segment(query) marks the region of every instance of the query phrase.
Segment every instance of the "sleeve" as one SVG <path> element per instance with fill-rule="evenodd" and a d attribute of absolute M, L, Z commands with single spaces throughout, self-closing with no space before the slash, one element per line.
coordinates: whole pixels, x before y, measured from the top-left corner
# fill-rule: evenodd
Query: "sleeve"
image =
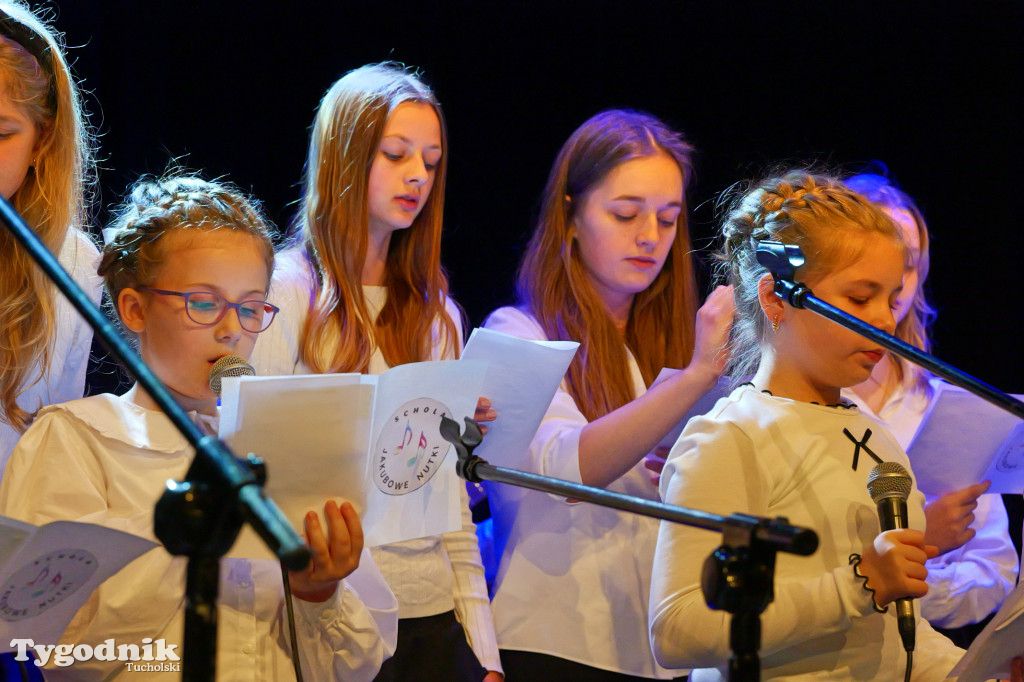
<path fill-rule="evenodd" d="M 453 572 L 454 580 L 454 599 L 456 616 L 465 631 L 470 646 L 482 666 L 489 671 L 502 672 L 482 559 L 469 505 L 469 497 L 464 485 L 460 489 L 462 529 L 442 536 L 442 544 Z M 456 327 L 458 349 L 463 347 L 462 313 L 450 297 L 445 305 Z M 440 354 L 440 337 L 435 335 L 434 344 L 435 353 Z"/>
<path fill-rule="evenodd" d="M 975 513 L 975 537 L 958 549 L 927 561 L 929 592 L 920 600 L 922 616 L 935 626 L 946 628 L 955 628 L 980 621 L 999 608 L 1015 587 L 1018 569 L 1018 557 L 1009 533 L 1008 516 L 1000 496 L 995 493 L 980 496 Z"/>
<path fill-rule="evenodd" d="M 304 258 L 299 252 L 290 251 L 280 254 L 268 296 L 268 302 L 278 307 L 279 311 L 269 327 L 259 334 L 249 361 L 259 376 L 275 376 L 302 373 L 299 368 L 300 344 L 303 326 L 309 309 L 312 285 L 312 279 Z"/>
<path fill-rule="evenodd" d="M 567 390 L 564 380 L 559 387 L 531 443 L 525 468 L 535 473 L 577 483 L 582 483 L 579 461 L 579 442 L 581 433 L 588 422 Z M 531 316 L 515 308 L 508 307 L 495 310 L 484 323 L 486 328 L 527 339 L 547 341 L 547 337 L 537 321 Z"/>
<path fill-rule="evenodd" d="M 730 655 L 729 642 L 730 614 L 712 610 L 705 604 L 701 588 L 702 563 L 722 541 L 717 533 L 662 521 L 656 548 L 650 602 L 650 638 L 656 661 L 668 668 L 712 668 L 726 665 Z M 661 477 L 661 495 L 666 502 L 725 515 L 739 511 L 766 516 L 773 493 L 770 475 L 748 437 L 736 425 L 705 417 L 692 420 L 671 452 Z M 804 641 L 846 629 L 854 618 L 874 613 L 869 593 L 863 590 L 843 557 L 842 565 L 818 575 L 794 575 L 783 568 L 790 557 L 779 556 L 773 601 L 762 615 L 761 656 L 766 656 Z"/>
<path fill-rule="evenodd" d="M 373 561 L 369 551 L 364 549 L 358 569 L 340 583 L 333 597 L 322 603 L 314 603 L 293 598 L 296 617 L 296 639 L 300 646 L 304 680 L 351 680 L 355 682 L 370 682 L 377 675 L 383 662 L 394 653 L 397 643 L 398 603 Z"/>
<path fill-rule="evenodd" d="M 152 512 L 144 510 L 130 517 L 118 518 L 109 512 L 105 492 L 106 483 L 101 465 L 89 441 L 83 437 L 79 423 L 59 410 L 42 415 L 19 442 L 0 488 L 0 513 L 37 525 L 57 520 L 71 520 L 97 524 L 152 539 Z M 64 643 L 97 645 L 114 635 L 127 642 L 140 642 L 147 637 L 159 640 L 180 609 L 183 601 L 183 590 L 173 588 L 184 584 L 185 559 L 172 558 L 163 548 L 155 548 L 137 559 L 99 586 L 73 618 L 61 639 Z M 93 659 L 66 668 L 47 668 L 46 680 L 104 680 L 124 666 L 124 662 Z"/>
<path fill-rule="evenodd" d="M 465 630 L 470 645 L 481 665 L 489 671 L 503 672 L 500 661 L 484 571 L 477 538 L 469 507 L 468 493 L 463 485 L 461 491 L 462 509 L 462 530 L 442 535 L 442 542 L 454 574 L 454 598 L 456 615 Z"/>

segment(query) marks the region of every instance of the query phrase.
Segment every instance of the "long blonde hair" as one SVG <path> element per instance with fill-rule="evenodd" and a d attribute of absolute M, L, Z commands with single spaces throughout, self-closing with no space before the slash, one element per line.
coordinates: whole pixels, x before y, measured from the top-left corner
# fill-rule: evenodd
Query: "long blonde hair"
<path fill-rule="evenodd" d="M 845 183 L 852 189 L 889 212 L 902 210 L 911 216 L 918 232 L 920 252 L 915 266 L 918 278 L 918 286 L 907 313 L 897 325 L 894 336 L 929 353 L 931 346 L 929 328 L 936 315 L 935 309 L 927 301 L 924 288 L 930 265 L 930 235 L 922 213 L 911 198 L 886 177 L 871 173 L 863 173 L 848 178 Z M 916 390 L 928 390 L 930 373 L 921 367 L 899 356 L 892 355 L 893 365 L 898 383 L 907 378 Z"/>
<path fill-rule="evenodd" d="M 562 147 L 553 166 L 544 193 L 540 217 L 517 274 L 518 303 L 536 317 L 549 339 L 578 341 L 581 345 L 566 375 L 569 392 L 584 415 L 592 421 L 628 403 L 635 397 L 622 336 L 588 277 L 573 237 L 572 220 L 585 195 L 616 167 L 632 159 L 665 153 L 678 164 L 685 188 L 690 179 L 692 146 L 679 134 L 649 114 L 625 110 L 609 110 L 596 115 L 579 127 Z M 636 295 L 626 328 L 625 343 L 635 357 L 647 386 L 663 367 L 683 367 L 690 362 L 693 353 L 697 299 L 685 203 L 678 216 L 676 236 L 664 266 L 650 287 Z"/>
<path fill-rule="evenodd" d="M 79 94 L 61 50 L 60 37 L 21 4 L 4 4 L 0 8 L 45 43 L 52 75 L 21 44 L 0 35 L 0 88 L 32 120 L 41 139 L 38 154 L 23 183 L 10 201 L 51 251 L 58 253 L 70 232 L 87 224 L 87 191 L 93 184 L 93 140 Z M 19 430 L 26 428 L 33 414 L 17 404 L 18 397 L 34 383 L 44 379 L 49 364 L 55 330 L 55 292 L 39 268 L 6 230 L 0 230 L 0 318 L 4 321 L 0 328 L 0 420 Z M 40 376 L 32 378 L 37 367 L 43 368 Z"/>
<path fill-rule="evenodd" d="M 449 283 L 440 262 L 441 236 L 447 155 L 447 132 L 440 106 L 432 91 L 414 74 L 393 63 L 367 65 L 348 73 L 333 85 L 322 100 L 313 126 L 305 175 L 297 239 L 315 270 L 317 291 L 303 329 L 300 359 L 316 372 L 363 372 L 377 346 L 390 366 L 429 359 L 433 323 L 440 320 L 447 353 L 458 352 L 455 324 L 445 309 Z M 368 178 L 389 115 L 403 102 L 426 103 L 432 107 L 440 124 L 442 152 L 432 189 L 420 213 L 409 228 L 392 234 L 385 269 L 386 303 L 374 323 L 363 296 L 361 277 L 369 243 Z"/>

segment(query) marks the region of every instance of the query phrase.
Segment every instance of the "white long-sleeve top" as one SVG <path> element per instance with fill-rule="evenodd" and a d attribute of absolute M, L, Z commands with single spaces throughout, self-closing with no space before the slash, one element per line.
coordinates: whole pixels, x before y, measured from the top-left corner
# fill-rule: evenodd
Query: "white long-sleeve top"
<path fill-rule="evenodd" d="M 663 669 L 654 659 L 647 639 L 648 601 L 658 523 L 654 519 L 583 503 L 569 503 L 563 498 L 502 484 L 487 484 L 488 496 L 495 527 L 495 547 L 500 556 L 493 606 L 499 647 L 550 655 L 610 671 L 649 678 L 666 679 L 680 675 L 683 671 Z M 524 467 L 531 472 L 580 483 L 579 437 L 587 422 L 562 381 L 530 446 Z M 484 324 L 487 328 L 528 339 L 549 340 L 537 320 L 523 310 L 507 307 L 494 311 Z M 658 499 L 657 491 L 640 462 L 606 489 L 653 500 Z M 643 394 L 647 389 L 635 360 L 627 350 L 635 397 Z"/>
<path fill-rule="evenodd" d="M 48 368 L 36 367 L 29 381 L 30 385 L 18 398 L 19 406 L 32 414 L 47 405 L 73 400 L 84 396 L 85 380 L 93 334 L 92 329 L 71 305 L 58 291 L 55 295 L 55 330 Z M 100 301 L 102 281 L 96 273 L 99 257 L 96 247 L 85 234 L 76 229 L 70 229 L 58 255 L 59 262 L 96 304 Z M 21 433 L 5 422 L 0 421 L 0 479 Z"/>
<path fill-rule="evenodd" d="M 480 552 L 469 506 L 468 494 L 462 486 L 462 530 L 371 549 L 374 560 L 399 601 L 399 618 L 425 617 L 454 610 L 481 665 L 489 671 L 502 672 Z M 282 310 L 268 330 L 260 334 L 250 360 L 258 375 L 267 376 L 313 373 L 299 359 L 302 330 L 315 293 L 313 273 L 305 255 L 297 249 L 278 255 L 268 300 Z M 374 320 L 386 301 L 387 289 L 379 286 L 363 286 L 364 297 Z M 451 355 L 444 355 L 445 339 L 442 325 L 434 324 L 431 360 L 450 359 Z M 371 357 L 368 374 L 381 374 L 390 368 L 377 347 Z M 462 345 L 461 314 L 454 302 L 448 299 L 447 311 L 455 322 L 458 348 Z"/>
<path fill-rule="evenodd" d="M 867 476 L 876 463 L 867 448 L 883 461 L 897 462 L 910 470 L 910 463 L 897 442 L 883 427 L 854 408 L 831 407 L 773 397 L 744 385 L 722 400 L 705 416 L 692 419 L 673 448 L 662 473 L 660 488 L 666 502 L 725 515 L 738 512 L 767 517 L 785 516 L 794 525 L 810 527 L 819 534 L 819 549 L 809 558 L 779 552 L 775 571 L 774 600 L 762 615 L 762 680 L 903 680 L 905 660 L 893 607 L 887 614 L 874 613 L 871 597 L 849 564 L 850 554 L 861 554 L 880 532 L 877 511 L 866 489 Z M 725 679 L 729 654 L 729 614 L 708 608 L 701 591 L 701 572 L 704 561 L 722 541 L 720 534 L 666 522 L 660 527 L 651 597 L 651 645 L 662 664 L 705 668 L 691 674 L 694 682 Z M 917 631 L 912 680 L 943 680 L 964 653 L 917 615 Z M 924 495 L 914 487 L 907 502 L 911 525 L 924 529 Z"/>
<path fill-rule="evenodd" d="M 162 412 L 147 410 L 117 396 L 104 394 L 44 408 L 16 447 L 0 489 L 0 513 L 34 524 L 63 520 L 95 523 L 153 540 L 153 509 L 168 479 L 182 480 L 194 455 L 193 450 Z M 320 604 L 293 599 L 297 638 L 305 680 L 372 680 L 397 640 L 397 604 L 365 551 L 359 568 L 340 584 L 333 597 Z M 218 619 L 217 680 L 294 680 L 280 567 L 274 560 L 225 559 L 221 561 Z M 160 547 L 147 552 L 98 587 L 64 632 L 61 643 L 98 645 L 110 637 L 119 643 L 140 643 L 145 636 L 183 646 L 185 558 L 173 557 Z M 132 676 L 123 662 L 93 660 L 46 671 L 47 680 L 96 680 Z M 215 418 L 194 417 L 206 433 L 216 433 Z M 146 679 L 180 679 L 180 672 L 148 672 Z"/>
<path fill-rule="evenodd" d="M 999 608 L 1015 587 L 1018 571 L 1018 557 L 1009 533 L 1008 515 L 999 494 L 985 494 L 979 498 L 972 527 L 976 535 L 961 547 L 927 561 L 929 591 L 927 595 L 918 601 L 923 616 L 936 627 L 955 628 L 980 621 Z M 843 391 L 844 398 L 856 402 L 864 413 L 880 421 L 892 434 L 904 449 L 908 448 L 928 406 L 928 394 L 922 390 L 913 390 L 905 384 L 896 389 L 876 415 L 853 391 L 848 389 Z M 926 504 L 933 502 L 937 497 L 926 495 Z"/>

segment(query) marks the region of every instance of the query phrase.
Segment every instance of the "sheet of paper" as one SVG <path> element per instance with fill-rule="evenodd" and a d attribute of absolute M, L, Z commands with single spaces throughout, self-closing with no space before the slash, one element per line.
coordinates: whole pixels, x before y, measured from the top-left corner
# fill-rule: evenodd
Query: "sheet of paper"
<path fill-rule="evenodd" d="M 1010 679 L 1010 666 L 1014 657 L 1024 655 L 1024 583 L 1020 583 L 1014 590 L 994 617 L 974 641 L 964 656 L 951 672 L 949 677 L 958 677 L 958 682 L 983 682 L 994 679 Z"/>
<path fill-rule="evenodd" d="M 478 328 L 473 330 L 462 356 L 462 360 L 484 360 L 489 366 L 480 394 L 489 399 L 498 415 L 496 421 L 487 424 L 488 432 L 474 453 L 491 464 L 522 470 L 522 461 L 549 405 L 570 364 L 579 344 L 575 342 L 553 341 L 544 342 L 525 339 L 487 329 Z"/>
<path fill-rule="evenodd" d="M 137 536 L 93 524 L 57 521 L 38 528 L 0 516 L 0 543 L 4 548 L 4 562 L 0 572 L 0 652 L 12 651 L 11 640 L 29 638 L 40 644 L 56 644 L 72 618 L 99 585 L 137 557 L 156 547 L 156 543 Z"/>
<path fill-rule="evenodd" d="M 686 414 L 683 419 L 664 436 L 658 446 L 671 448 L 678 439 L 688 421 L 694 417 L 703 415 L 710 411 L 719 399 L 730 394 L 734 385 L 732 377 L 721 377 L 713 388 L 701 397 Z M 681 372 L 681 370 L 664 367 L 655 379 L 650 388 L 654 388 L 669 378 Z"/>
<path fill-rule="evenodd" d="M 1024 487 L 1024 421 L 958 387 L 943 383 L 936 383 L 936 392 L 908 450 L 918 487 L 924 492 L 934 495 L 942 495 L 985 480 L 993 481 L 989 493 L 1020 494 Z"/>
<path fill-rule="evenodd" d="M 439 427 L 442 414 L 462 423 L 463 417 L 473 417 L 487 368 L 484 362 L 452 360 L 414 363 L 395 367 L 378 376 L 366 484 L 367 510 L 363 520 L 367 546 L 374 546 L 454 531 L 461 528 L 462 492 L 465 483 L 456 474 L 457 451 L 440 435 Z"/>
<path fill-rule="evenodd" d="M 365 477 L 367 444 L 370 437 L 374 386 L 362 383 L 361 374 L 326 374 L 305 376 L 226 378 L 223 383 L 220 435 L 238 456 L 254 453 L 265 461 L 268 475 L 265 491 L 299 532 L 303 532 L 303 518 L 308 511 L 317 511 L 323 522 L 323 506 L 328 499 L 351 502 L 362 517 L 366 511 Z M 269 558 L 273 556 L 256 533 L 247 524 L 227 556 L 247 558 Z"/>
<path fill-rule="evenodd" d="M 455 471 L 455 453 L 437 431 L 442 412 L 460 419 L 473 414 L 487 364 L 438 361 L 401 365 L 379 376 L 355 374 L 231 378 L 224 381 L 220 435 L 239 456 L 252 452 L 266 461 L 268 476 L 266 491 L 297 530 L 302 531 L 304 515 L 311 510 L 321 514 L 327 499 L 351 501 L 361 518 L 366 546 L 370 547 L 454 531 L 461 527 L 461 483 Z M 267 559 L 272 555 L 252 529 L 245 527 L 228 556 Z"/>

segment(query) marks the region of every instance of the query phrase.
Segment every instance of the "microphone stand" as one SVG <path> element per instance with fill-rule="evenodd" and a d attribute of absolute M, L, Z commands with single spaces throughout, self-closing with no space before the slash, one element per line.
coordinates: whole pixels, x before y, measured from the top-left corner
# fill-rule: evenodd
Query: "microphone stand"
<path fill-rule="evenodd" d="M 811 529 L 791 526 L 784 517 L 771 519 L 736 513 L 728 517 L 666 504 L 553 478 L 492 465 L 472 453 L 483 439 L 479 424 L 465 417 L 466 429 L 462 435 L 456 421 L 442 416 L 440 434 L 455 447 L 458 457 L 456 468 L 460 477 L 473 482 L 491 481 L 514 485 L 695 527 L 722 532 L 723 544 L 705 561 L 702 577 L 702 591 L 709 608 L 724 610 L 731 614 L 729 680 L 751 682 L 760 680 L 759 650 L 761 638 L 760 615 L 773 599 L 773 580 L 776 552 L 781 551 L 804 556 L 812 554 L 818 547 L 818 535 Z"/>
<path fill-rule="evenodd" d="M 774 292 L 795 308 L 808 309 L 881 345 L 893 352 L 1018 417 L 1024 418 L 1024 403 L 903 341 L 815 297 L 812 292 L 805 284 L 795 281 L 795 271 L 804 264 L 805 259 L 799 246 L 765 240 L 758 243 L 756 254 L 758 262 L 770 271 L 775 281 Z"/>
<path fill-rule="evenodd" d="M 237 459 L 222 441 L 200 431 L 159 380 L 7 201 L 0 196 L 0 220 L 87 322 L 111 353 L 126 366 L 142 387 L 195 450 L 195 456 L 183 482 L 168 481 L 166 490 L 156 506 L 154 525 L 155 533 L 170 554 L 188 556 L 186 591 L 185 646 L 182 667 L 183 680 L 196 682 L 214 679 L 216 666 L 216 604 L 219 576 L 219 559 L 232 545 L 244 521 L 250 523 L 286 567 L 301 571 L 309 562 L 311 553 L 274 503 L 263 495 L 259 460 L 251 456 L 247 462 Z"/>

